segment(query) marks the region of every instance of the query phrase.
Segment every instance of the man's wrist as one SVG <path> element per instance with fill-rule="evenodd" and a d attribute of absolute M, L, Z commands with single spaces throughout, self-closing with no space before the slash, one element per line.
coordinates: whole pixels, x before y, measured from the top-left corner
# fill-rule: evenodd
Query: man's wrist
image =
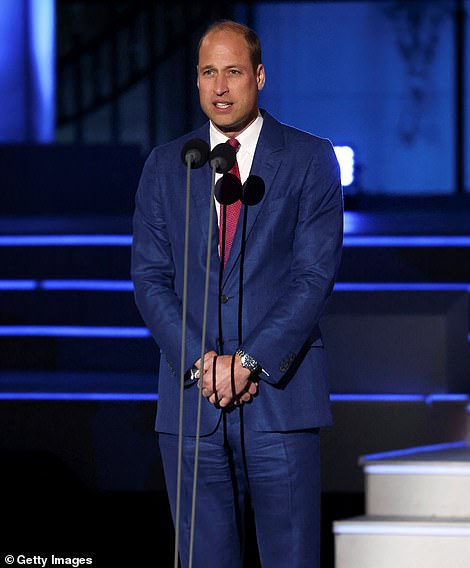
<path fill-rule="evenodd" d="M 184 381 L 186 385 L 190 385 L 198 381 L 199 377 L 199 370 L 196 366 L 196 364 L 193 364 L 191 368 L 185 373 Z"/>
<path fill-rule="evenodd" d="M 237 349 L 236 354 L 239 356 L 242 367 L 249 370 L 251 376 L 257 375 L 262 372 L 269 376 L 266 372 L 261 366 L 257 360 L 243 350 L 241 349 Z"/>

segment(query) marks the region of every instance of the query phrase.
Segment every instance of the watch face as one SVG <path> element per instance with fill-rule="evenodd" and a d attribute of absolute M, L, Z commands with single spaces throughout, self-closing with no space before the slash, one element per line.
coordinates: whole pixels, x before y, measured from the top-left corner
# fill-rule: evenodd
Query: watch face
<path fill-rule="evenodd" d="M 252 357 L 246 356 L 243 366 L 247 368 L 251 371 L 253 372 L 257 367 L 257 366 L 256 362 L 251 358 Z"/>
<path fill-rule="evenodd" d="M 258 371 L 259 367 L 258 363 L 248 354 L 240 350 L 238 353 L 240 355 L 240 359 L 242 367 L 248 369 L 251 373 L 256 372 Z"/>

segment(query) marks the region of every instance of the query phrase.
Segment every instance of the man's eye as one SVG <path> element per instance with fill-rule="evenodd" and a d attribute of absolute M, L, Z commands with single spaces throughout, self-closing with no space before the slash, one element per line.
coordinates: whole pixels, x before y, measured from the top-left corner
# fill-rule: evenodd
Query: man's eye
<path fill-rule="evenodd" d="M 232 69 L 228 72 L 230 72 L 230 74 L 235 75 L 239 75 L 240 73 L 240 71 L 236 69 Z"/>
<path fill-rule="evenodd" d="M 212 69 L 208 69 L 203 72 L 203 75 L 212 75 L 216 72 Z"/>

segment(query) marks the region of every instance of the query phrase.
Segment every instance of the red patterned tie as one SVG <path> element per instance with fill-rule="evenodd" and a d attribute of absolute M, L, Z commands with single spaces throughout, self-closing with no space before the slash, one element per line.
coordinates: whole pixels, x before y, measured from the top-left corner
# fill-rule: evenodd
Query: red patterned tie
<path fill-rule="evenodd" d="M 237 200 L 233 205 L 222 206 L 221 213 L 222 213 L 219 225 L 219 242 L 222 243 L 223 233 L 223 225 L 222 221 L 223 211 L 226 211 L 225 249 L 223 257 L 224 257 L 224 267 L 228 258 L 235 233 L 242 204 L 240 200 Z M 240 173 L 237 161 L 236 160 L 234 166 L 228 171 L 240 179 Z M 227 142 L 237 151 L 239 150 L 240 144 L 236 138 L 230 138 Z"/>

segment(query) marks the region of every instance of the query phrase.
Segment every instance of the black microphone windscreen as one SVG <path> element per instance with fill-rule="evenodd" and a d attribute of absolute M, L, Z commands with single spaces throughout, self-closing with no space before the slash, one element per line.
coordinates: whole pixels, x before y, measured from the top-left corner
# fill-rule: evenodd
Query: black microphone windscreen
<path fill-rule="evenodd" d="M 221 205 L 230 205 L 241 199 L 242 191 L 242 185 L 240 179 L 232 173 L 225 173 L 218 181 L 215 186 L 215 197 Z"/>
<path fill-rule="evenodd" d="M 211 167 L 215 167 L 217 173 L 226 173 L 232 168 L 235 163 L 236 159 L 236 152 L 230 144 L 226 143 L 220 143 L 214 147 L 210 153 L 209 158 L 209 162 Z"/>
<path fill-rule="evenodd" d="M 264 196 L 265 192 L 265 184 L 262 178 L 258 176 L 254 175 L 250 175 L 245 182 L 242 187 L 242 191 L 241 200 L 243 204 L 251 206 L 260 203 Z"/>
<path fill-rule="evenodd" d="M 203 166 L 207 161 L 209 156 L 210 150 L 209 146 L 204 140 L 200 139 L 192 139 L 185 143 L 181 152 L 181 159 L 186 166 L 189 160 L 190 168 L 199 168 Z"/>

